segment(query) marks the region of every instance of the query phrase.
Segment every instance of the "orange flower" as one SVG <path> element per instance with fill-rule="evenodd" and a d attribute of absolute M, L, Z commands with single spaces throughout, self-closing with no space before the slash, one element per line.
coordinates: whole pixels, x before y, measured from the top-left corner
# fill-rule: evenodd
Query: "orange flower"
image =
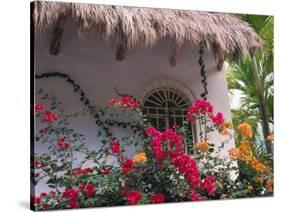
<path fill-rule="evenodd" d="M 251 167 L 256 171 L 262 173 L 266 171 L 266 166 L 264 165 L 256 159 L 254 157 L 253 160 L 251 162 Z"/>
<path fill-rule="evenodd" d="M 232 160 L 238 160 L 248 162 L 252 159 L 252 152 L 251 147 L 249 143 L 244 141 L 241 141 L 239 146 L 236 148 L 232 148 L 228 150 L 229 155 Z"/>
<path fill-rule="evenodd" d="M 240 156 L 240 152 L 239 148 L 232 148 L 228 150 L 229 156 L 232 160 L 238 160 Z"/>
<path fill-rule="evenodd" d="M 243 137 L 248 138 L 252 138 L 252 130 L 251 125 L 248 125 L 250 124 L 244 122 L 244 123 L 239 124 L 237 128 L 240 132 L 242 136 Z"/>
<path fill-rule="evenodd" d="M 207 141 L 202 140 L 196 144 L 196 148 L 200 150 L 200 151 L 205 153 L 206 152 L 209 150 L 209 146 L 207 142 Z"/>
<path fill-rule="evenodd" d="M 239 146 L 240 154 L 239 160 L 244 161 L 246 162 L 251 160 L 252 158 L 252 152 L 251 147 L 249 143 L 244 141 L 241 141 Z"/>
<path fill-rule="evenodd" d="M 228 129 L 223 129 L 222 133 L 221 134 L 225 136 L 228 136 L 230 133 Z"/>
<path fill-rule="evenodd" d="M 267 136 L 267 141 L 273 141 L 274 139 L 274 134 L 273 133 Z"/>
<path fill-rule="evenodd" d="M 223 188 L 223 186 L 221 182 L 217 180 L 216 179 L 215 183 L 217 187 L 222 188 Z"/>
<path fill-rule="evenodd" d="M 255 181 L 258 183 L 263 184 L 264 180 L 264 178 L 262 177 L 257 177 Z"/>
<path fill-rule="evenodd" d="M 230 128 L 231 130 L 233 126 L 232 126 L 231 122 L 226 121 L 225 120 L 223 125 L 221 125 L 221 126 L 219 130 L 219 131 L 222 135 L 227 136 L 230 134 Z"/>
<path fill-rule="evenodd" d="M 248 187 L 247 187 L 249 192 L 252 192 L 253 190 L 253 186 L 252 185 L 248 185 Z"/>
<path fill-rule="evenodd" d="M 144 162 L 148 161 L 147 160 L 146 154 L 143 152 L 141 153 L 140 153 L 134 156 L 133 161 L 133 163 Z"/>
<path fill-rule="evenodd" d="M 271 179 L 269 180 L 268 180 L 267 184 L 265 188 L 267 189 L 265 190 L 272 191 L 273 189 L 273 180 Z"/>

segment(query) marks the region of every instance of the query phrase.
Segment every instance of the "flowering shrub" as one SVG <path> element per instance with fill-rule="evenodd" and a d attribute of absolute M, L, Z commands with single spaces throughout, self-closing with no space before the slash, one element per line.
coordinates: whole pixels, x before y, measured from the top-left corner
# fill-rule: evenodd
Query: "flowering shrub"
<path fill-rule="evenodd" d="M 32 166 L 34 185 L 44 179 L 51 190 L 32 197 L 32 200 L 36 210 L 95 207 L 114 205 L 128 205 L 169 202 L 196 201 L 211 199 L 220 199 L 268 194 L 273 191 L 273 178 L 270 166 L 258 160 L 252 150 L 252 136 L 250 126 L 244 123 L 237 127 L 243 139 L 237 147 L 229 150 L 229 158 L 219 158 L 217 153 L 223 149 L 225 142 L 218 147 L 216 153 L 214 146 L 209 140 L 209 134 L 215 130 L 223 136 L 229 136 L 232 130 L 232 124 L 227 122 L 221 113 L 214 114 L 211 103 L 203 100 L 197 99 L 191 107 L 187 109 L 186 122 L 200 122 L 200 140 L 196 145 L 195 153 L 191 156 L 185 151 L 184 138 L 184 129 L 177 126 L 162 132 L 150 126 L 142 114 L 139 103 L 127 96 L 122 96 L 118 99 L 111 99 L 105 107 L 93 107 L 82 113 L 67 115 L 59 108 L 60 104 L 56 99 L 47 94 L 38 93 L 43 95 L 42 99 L 50 100 L 52 109 L 41 103 L 34 104 L 34 113 L 41 128 L 37 130 L 36 141 L 43 145 L 47 145 L 48 151 L 44 153 L 34 155 Z M 99 150 L 89 148 L 84 142 L 85 137 L 70 127 L 69 120 L 85 113 L 87 113 L 100 118 L 96 121 L 98 129 L 98 134 L 101 145 Z M 133 134 L 118 139 L 108 130 L 112 127 L 129 128 Z M 128 157 L 126 153 L 126 146 L 136 146 L 137 152 L 134 157 Z M 241 173 L 238 168 L 241 164 L 248 167 L 249 173 Z M 116 166 L 109 162 L 108 156 L 115 158 Z M 89 161 L 92 166 L 85 166 Z M 78 160 L 75 154 L 80 154 Z"/>

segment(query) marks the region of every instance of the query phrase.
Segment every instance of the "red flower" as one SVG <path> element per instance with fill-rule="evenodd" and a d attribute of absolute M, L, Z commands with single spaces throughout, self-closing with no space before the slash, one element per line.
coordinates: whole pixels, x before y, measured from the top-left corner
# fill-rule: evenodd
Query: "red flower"
<path fill-rule="evenodd" d="M 209 114 L 213 112 L 213 107 L 210 102 L 204 101 L 206 100 L 196 99 L 193 105 L 188 108 L 187 115 L 187 119 L 192 122 L 196 121 L 195 120 L 196 115 L 200 114 L 202 115 Z"/>
<path fill-rule="evenodd" d="M 69 198 L 69 206 L 72 208 L 79 208 L 79 206 L 77 202 L 77 200 L 79 196 L 79 191 L 74 189 L 67 189 L 62 193 L 62 197 L 65 198 Z"/>
<path fill-rule="evenodd" d="M 44 110 L 45 108 L 44 104 L 40 103 L 36 103 L 38 104 L 35 104 L 35 112 L 38 112 Z"/>
<path fill-rule="evenodd" d="M 49 205 L 48 204 L 44 204 L 43 207 L 44 210 L 48 210 L 49 209 Z"/>
<path fill-rule="evenodd" d="M 154 128 L 152 127 L 150 127 L 145 130 L 147 131 L 145 131 L 148 136 L 153 136 L 160 135 L 160 132 Z"/>
<path fill-rule="evenodd" d="M 191 193 L 190 198 L 192 201 L 199 201 L 206 200 L 204 198 L 199 195 L 201 194 L 197 194 L 199 193 L 195 190 L 194 189 Z"/>
<path fill-rule="evenodd" d="M 49 192 L 53 198 L 54 196 L 55 198 L 56 192 L 55 191 L 51 191 Z"/>
<path fill-rule="evenodd" d="M 41 192 L 40 195 L 40 197 L 44 197 L 48 195 L 47 194 L 46 192 Z"/>
<path fill-rule="evenodd" d="M 129 159 L 126 159 L 122 166 L 121 167 L 121 172 L 124 174 L 126 174 L 133 169 L 133 160 Z"/>
<path fill-rule="evenodd" d="M 140 192 L 136 191 L 129 191 L 125 192 L 125 194 L 128 200 L 128 204 L 130 205 L 134 205 L 138 203 L 138 199 L 139 201 L 142 197 L 142 194 Z"/>
<path fill-rule="evenodd" d="M 62 197 L 77 198 L 79 194 L 79 191 L 74 189 L 67 189 L 62 193 Z"/>
<path fill-rule="evenodd" d="M 210 115 L 210 117 L 213 123 L 214 124 L 218 126 L 220 126 L 224 124 L 225 120 L 222 113 L 219 112 L 215 115 Z"/>
<path fill-rule="evenodd" d="M 120 108 L 131 109 L 138 109 L 140 107 L 138 103 L 135 102 L 132 98 L 124 96 L 121 96 L 121 99 L 119 103 L 118 104 Z M 116 104 L 118 101 L 115 99 L 111 99 L 110 101 L 109 99 L 109 104 L 112 105 Z"/>
<path fill-rule="evenodd" d="M 157 193 L 153 195 L 152 195 L 151 199 L 152 203 L 163 203 L 165 200 L 165 195 L 161 193 Z"/>
<path fill-rule="evenodd" d="M 104 175 L 108 175 L 108 174 L 112 173 L 112 170 L 109 169 L 106 169 L 102 170 L 102 171 Z"/>
<path fill-rule="evenodd" d="M 33 197 L 32 200 L 33 204 L 37 205 L 41 203 L 41 198 L 39 197 Z"/>
<path fill-rule="evenodd" d="M 92 171 L 92 169 L 91 168 L 87 168 L 83 169 L 78 168 L 77 170 L 76 168 L 75 175 L 79 176 L 77 175 L 81 175 L 86 174 L 88 173 L 91 173 Z"/>
<path fill-rule="evenodd" d="M 70 145 L 69 142 L 67 142 L 64 138 L 60 138 L 56 143 L 57 144 L 55 144 L 58 149 L 65 149 L 69 148 Z"/>
<path fill-rule="evenodd" d="M 41 162 L 39 160 L 35 160 L 34 163 L 34 167 L 40 167 L 41 166 Z"/>
<path fill-rule="evenodd" d="M 152 153 L 156 159 L 158 163 L 162 163 L 165 158 L 171 159 L 172 163 L 179 171 L 185 178 L 186 182 L 188 182 L 191 187 L 196 187 L 200 180 L 200 176 L 198 167 L 196 161 L 184 152 L 184 148 L 183 141 L 182 137 L 175 132 L 173 130 L 169 129 L 162 133 L 158 131 L 153 128 L 148 128 L 146 131 L 147 135 L 153 135 L 151 145 L 152 149 Z"/>
<path fill-rule="evenodd" d="M 201 181 L 203 182 L 200 182 L 200 190 L 208 192 L 208 196 L 209 195 L 213 196 L 215 194 L 216 190 L 216 186 L 214 184 L 215 176 L 210 176 L 205 178 Z"/>
<path fill-rule="evenodd" d="M 115 104 L 117 101 L 117 99 L 113 98 L 111 100 L 110 99 L 108 103 L 111 105 Z"/>
<path fill-rule="evenodd" d="M 120 153 L 120 146 L 118 141 L 114 140 L 111 142 L 111 147 L 112 153 Z"/>
<path fill-rule="evenodd" d="M 94 196 L 95 192 L 94 187 L 96 187 L 92 184 L 80 184 L 79 187 L 80 191 L 84 192 L 84 194 L 85 192 L 87 196 L 90 197 Z"/>
<path fill-rule="evenodd" d="M 44 113 L 45 116 L 42 120 L 42 122 L 49 123 L 53 121 L 57 121 L 58 120 L 58 116 L 50 111 L 46 110 Z"/>
<path fill-rule="evenodd" d="M 79 206 L 75 199 L 70 199 L 69 204 L 71 208 L 76 209 L 74 208 L 79 208 Z"/>

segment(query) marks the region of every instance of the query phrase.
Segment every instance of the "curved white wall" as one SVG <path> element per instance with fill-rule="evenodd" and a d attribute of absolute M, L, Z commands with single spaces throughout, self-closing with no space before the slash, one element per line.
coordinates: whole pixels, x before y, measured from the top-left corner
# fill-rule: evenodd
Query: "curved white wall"
<path fill-rule="evenodd" d="M 162 40 L 153 49 L 145 49 L 141 47 L 135 50 L 130 51 L 123 62 L 115 61 L 115 48 L 108 42 L 90 36 L 84 40 L 78 37 L 76 25 L 72 22 L 68 22 L 63 33 L 61 46 L 59 55 L 55 56 L 49 54 L 49 47 L 51 31 L 47 31 L 43 39 L 36 39 L 35 48 L 35 70 L 36 74 L 57 71 L 66 73 L 76 80 L 85 91 L 91 102 L 99 105 L 106 104 L 108 100 L 114 96 L 113 88 L 116 87 L 122 92 L 129 93 L 139 98 L 143 96 L 150 82 L 154 82 L 160 79 L 168 79 L 181 86 L 187 87 L 194 96 L 199 97 L 203 90 L 199 70 L 200 68 L 197 62 L 198 58 L 198 50 L 193 48 L 187 44 L 183 47 L 176 67 L 171 67 L 169 60 L 174 46 L 172 42 L 167 40 Z M 206 52 L 204 56 L 206 65 L 208 86 L 209 94 L 207 99 L 213 103 L 216 112 L 221 111 L 227 119 L 231 119 L 230 109 L 228 101 L 226 77 L 224 71 L 218 72 L 216 69 L 216 62 L 211 52 Z M 36 80 L 36 88 L 42 88 L 47 92 L 55 91 L 56 96 L 62 101 L 64 108 L 67 112 L 75 112 L 81 110 L 82 103 L 79 100 L 79 96 L 73 93 L 72 89 L 69 84 L 65 83 L 62 79 L 53 78 L 51 79 L 40 79 Z M 92 147 L 96 147 L 97 145 L 94 120 L 89 117 L 81 117 L 71 124 L 87 137 L 87 144 Z M 212 135 L 212 142 L 218 144 L 225 139 L 216 133 Z M 36 146 L 36 151 L 43 151 L 41 147 Z M 234 143 L 232 139 L 228 146 L 233 146 Z"/>

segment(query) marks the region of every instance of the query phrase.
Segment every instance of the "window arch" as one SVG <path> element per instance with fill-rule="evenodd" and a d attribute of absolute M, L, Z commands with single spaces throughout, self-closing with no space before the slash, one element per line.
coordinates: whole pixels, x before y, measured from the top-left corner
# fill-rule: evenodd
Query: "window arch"
<path fill-rule="evenodd" d="M 172 128 L 175 123 L 178 126 L 184 127 L 185 131 L 186 142 L 186 151 L 191 152 L 194 146 L 195 136 L 195 129 L 194 125 L 184 123 L 186 112 L 188 107 L 192 104 L 188 97 L 184 93 L 177 89 L 172 87 L 168 87 L 164 86 L 151 91 L 144 97 L 143 102 L 143 112 L 147 117 L 151 125 L 161 131 L 165 131 L 167 129 Z"/>

